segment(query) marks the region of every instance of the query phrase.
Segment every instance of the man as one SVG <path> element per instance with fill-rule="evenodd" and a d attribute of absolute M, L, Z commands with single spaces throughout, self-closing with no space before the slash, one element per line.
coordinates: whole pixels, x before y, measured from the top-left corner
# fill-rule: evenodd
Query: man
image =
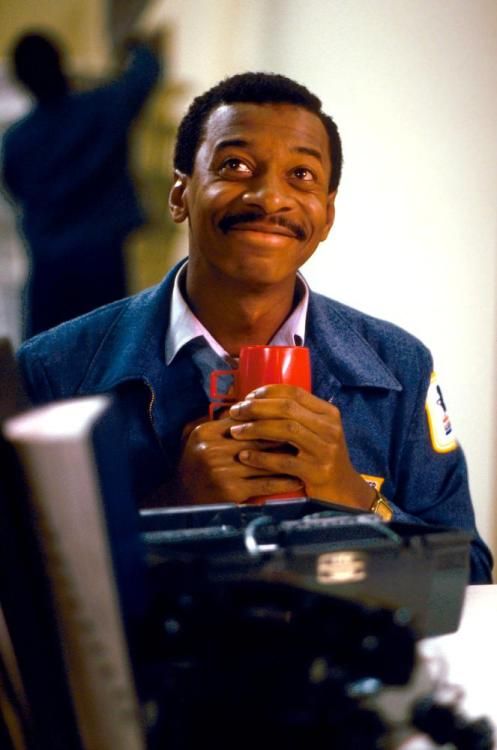
<path fill-rule="evenodd" d="M 194 101 L 179 128 L 175 154 L 175 181 L 170 196 L 170 209 L 175 222 L 189 222 L 189 262 L 173 270 L 158 287 L 99 310 L 24 344 L 18 356 L 34 401 L 107 391 L 114 391 L 126 416 L 137 492 L 143 503 L 154 497 L 167 504 L 242 502 L 253 496 L 293 491 L 404 521 L 460 527 L 476 532 L 472 548 L 472 581 L 490 581 L 491 557 L 475 528 L 463 453 L 444 425 L 430 354 L 420 342 L 396 327 L 311 292 L 297 271 L 331 230 L 342 161 L 340 138 L 334 121 L 321 111 L 321 102 L 305 88 L 281 76 L 248 73 L 225 80 Z M 209 373 L 235 361 L 242 344 L 304 344 L 310 348 L 313 372 L 313 393 L 289 386 L 268 386 L 255 391 L 216 420 L 207 420 Z"/>
<path fill-rule="evenodd" d="M 142 108 L 158 78 L 160 66 L 154 42 L 135 44 L 124 71 L 113 81 L 92 90 L 72 91 L 59 44 L 45 34 L 26 33 L 16 42 L 12 55 L 14 74 L 35 100 L 35 106 L 26 116 L 7 131 L 3 143 L 3 181 L 11 199 L 19 210 L 21 228 L 29 253 L 30 267 L 25 308 L 24 335 L 29 336 L 126 295 L 126 280 L 123 247 L 128 234 L 145 221 L 128 170 L 128 136 L 132 124 Z"/>

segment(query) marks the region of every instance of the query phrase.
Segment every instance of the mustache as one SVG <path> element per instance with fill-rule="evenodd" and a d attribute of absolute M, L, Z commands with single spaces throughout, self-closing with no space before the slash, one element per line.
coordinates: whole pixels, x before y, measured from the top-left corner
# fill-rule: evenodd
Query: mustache
<path fill-rule="evenodd" d="M 291 231 L 298 240 L 306 240 L 306 232 L 300 225 L 290 220 L 283 216 L 268 216 L 262 213 L 254 212 L 247 212 L 245 213 L 233 214 L 223 217 L 219 223 L 219 227 L 225 234 L 234 226 L 240 224 L 247 224 L 253 222 L 264 221 L 269 224 L 277 225 L 285 228 Z"/>

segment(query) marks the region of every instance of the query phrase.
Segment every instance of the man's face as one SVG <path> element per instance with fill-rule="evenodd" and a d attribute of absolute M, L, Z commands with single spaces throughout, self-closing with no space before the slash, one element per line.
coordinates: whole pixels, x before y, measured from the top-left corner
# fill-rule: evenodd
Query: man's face
<path fill-rule="evenodd" d="M 200 279 L 220 278 L 254 287 L 276 284 L 293 279 L 296 271 L 313 253 L 319 243 L 326 238 L 334 220 L 334 194 L 328 192 L 331 169 L 328 135 L 318 116 L 300 107 L 286 104 L 258 104 L 240 103 L 220 106 L 211 113 L 205 125 L 204 136 L 197 153 L 192 176 L 179 175 L 169 197 L 173 219 L 178 222 L 189 220 L 189 267 Z"/>

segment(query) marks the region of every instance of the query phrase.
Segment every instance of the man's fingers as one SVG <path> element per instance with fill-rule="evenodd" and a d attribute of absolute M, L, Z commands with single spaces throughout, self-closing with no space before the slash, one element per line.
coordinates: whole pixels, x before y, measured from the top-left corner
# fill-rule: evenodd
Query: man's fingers
<path fill-rule="evenodd" d="M 300 401 L 296 401 L 286 398 L 274 398 L 260 399 L 248 399 L 232 406 L 230 410 L 230 418 L 232 424 L 243 422 L 271 420 L 286 420 L 299 423 L 306 426 L 311 431 L 331 439 L 332 435 L 325 436 L 328 429 L 341 426 L 341 418 L 338 409 L 333 405 L 316 398 L 319 408 L 313 401 L 312 408 Z"/>
<path fill-rule="evenodd" d="M 254 496 L 275 494 L 287 492 L 303 492 L 303 484 L 297 477 L 276 475 L 262 467 L 247 466 L 239 461 L 233 461 L 227 464 L 212 467 L 206 478 L 206 482 L 199 490 L 195 502 L 202 502 L 201 497 L 209 498 L 208 502 L 228 502 L 241 503 Z"/>
<path fill-rule="evenodd" d="M 288 453 L 268 452 L 255 451 L 250 449 L 242 449 L 238 455 L 238 460 L 247 467 L 266 471 L 273 474 L 281 474 L 297 476 L 302 473 L 302 459 Z"/>
<path fill-rule="evenodd" d="M 336 441 L 340 434 L 339 425 L 314 417 L 309 425 L 301 421 L 286 419 L 271 419 L 250 421 L 230 426 L 230 434 L 236 441 L 241 440 L 245 441 L 264 440 L 290 444 L 296 447 L 301 453 L 319 456 L 328 446 Z"/>
<path fill-rule="evenodd" d="M 326 413 L 335 409 L 335 407 L 322 399 L 299 387 L 279 384 L 281 385 L 275 385 L 263 386 L 248 394 L 243 401 L 233 405 L 230 409 L 230 416 L 236 418 L 237 409 L 242 403 L 245 407 L 246 402 L 252 403 L 256 402 L 261 403 L 268 400 L 282 400 L 299 404 L 303 407 L 317 414 Z"/>

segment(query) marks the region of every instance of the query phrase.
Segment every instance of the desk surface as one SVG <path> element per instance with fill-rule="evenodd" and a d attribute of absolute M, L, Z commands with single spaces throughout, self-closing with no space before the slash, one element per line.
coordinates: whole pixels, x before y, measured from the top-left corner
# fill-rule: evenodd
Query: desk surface
<path fill-rule="evenodd" d="M 444 678 L 447 683 L 462 687 L 463 693 L 460 706 L 471 719 L 484 716 L 492 721 L 497 733 L 497 585 L 467 587 L 460 626 L 456 633 L 423 640 L 419 645 L 420 654 L 429 658 L 440 657 L 445 667 Z"/>

